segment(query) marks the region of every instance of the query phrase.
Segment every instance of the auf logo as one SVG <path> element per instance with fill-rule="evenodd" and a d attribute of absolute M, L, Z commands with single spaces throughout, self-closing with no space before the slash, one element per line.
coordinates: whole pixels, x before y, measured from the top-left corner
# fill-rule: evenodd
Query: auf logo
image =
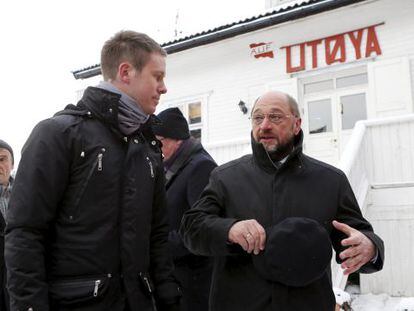
<path fill-rule="evenodd" d="M 248 46 L 251 48 L 251 52 L 250 55 L 252 55 L 256 58 L 266 57 L 273 58 L 274 58 L 274 53 L 271 49 L 271 42 L 266 43 L 262 42 L 263 43 L 253 43 Z"/>

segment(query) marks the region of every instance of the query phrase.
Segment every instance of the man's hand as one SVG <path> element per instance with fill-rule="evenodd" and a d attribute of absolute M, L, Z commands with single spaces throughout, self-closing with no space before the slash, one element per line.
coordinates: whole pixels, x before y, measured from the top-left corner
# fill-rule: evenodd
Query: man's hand
<path fill-rule="evenodd" d="M 343 223 L 336 221 L 331 222 L 335 228 L 340 231 L 346 234 L 348 238 L 342 240 L 341 243 L 344 246 L 350 246 L 339 254 L 339 256 L 343 261 L 340 266 L 344 269 L 344 274 L 348 275 L 356 271 L 368 262 L 373 259 L 376 253 L 376 248 L 372 241 L 361 232 Z"/>
<path fill-rule="evenodd" d="M 240 244 L 246 252 L 250 253 L 252 252 L 257 255 L 260 251 L 264 250 L 266 238 L 266 234 L 264 229 L 255 219 L 246 220 L 237 222 L 230 228 L 228 235 L 228 239 L 230 242 Z"/>

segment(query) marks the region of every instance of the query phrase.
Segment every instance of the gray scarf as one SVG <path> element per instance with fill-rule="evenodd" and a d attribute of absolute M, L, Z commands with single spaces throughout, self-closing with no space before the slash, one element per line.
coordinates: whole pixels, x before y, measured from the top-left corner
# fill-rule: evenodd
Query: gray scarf
<path fill-rule="evenodd" d="M 101 81 L 97 87 L 117 94 L 121 95 L 118 106 L 118 117 L 119 127 L 122 133 L 128 136 L 134 132 L 139 129 L 139 127 L 147 121 L 149 117 L 141 108 L 137 102 L 132 98 L 117 88 L 111 83 L 106 81 Z"/>
<path fill-rule="evenodd" d="M 14 178 L 10 177 L 8 186 L 4 186 L 0 185 L 0 209 L 1 215 L 2 215 L 5 222 L 7 222 L 7 216 L 6 218 L 7 212 L 8 204 L 12 189 L 13 183 L 13 179 Z"/>

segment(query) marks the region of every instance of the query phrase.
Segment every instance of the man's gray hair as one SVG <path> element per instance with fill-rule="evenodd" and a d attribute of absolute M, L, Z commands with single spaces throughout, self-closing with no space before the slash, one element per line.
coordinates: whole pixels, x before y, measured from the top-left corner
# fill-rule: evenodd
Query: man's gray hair
<path fill-rule="evenodd" d="M 300 114 L 298 105 L 297 101 L 293 97 L 288 94 L 284 92 L 279 92 L 283 94 L 287 97 L 287 101 L 291 111 L 294 116 L 300 118 Z M 254 108 L 256 104 L 262 96 L 262 95 L 255 99 L 253 106 L 251 110 L 251 114 L 253 113 L 254 109 Z"/>
<path fill-rule="evenodd" d="M 292 113 L 293 113 L 293 115 L 299 118 L 300 118 L 300 114 L 298 104 L 296 100 L 291 96 L 289 94 L 285 93 L 288 99 L 288 103 Z"/>

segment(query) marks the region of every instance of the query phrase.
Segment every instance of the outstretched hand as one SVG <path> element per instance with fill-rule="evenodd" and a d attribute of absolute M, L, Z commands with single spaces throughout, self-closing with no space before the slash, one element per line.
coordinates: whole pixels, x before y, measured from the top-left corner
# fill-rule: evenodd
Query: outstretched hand
<path fill-rule="evenodd" d="M 250 219 L 236 222 L 230 229 L 228 235 L 228 240 L 233 243 L 239 244 L 246 252 L 250 253 L 252 252 L 257 255 L 260 251 L 264 250 L 266 235 L 264 228 L 254 219 Z"/>
<path fill-rule="evenodd" d="M 340 231 L 346 234 L 347 238 L 342 240 L 341 243 L 342 246 L 348 246 L 345 250 L 340 253 L 339 256 L 343 261 L 340 266 L 344 269 L 344 274 L 348 275 L 360 269 L 364 265 L 368 262 L 372 260 L 376 252 L 376 248 L 372 241 L 369 238 L 359 231 L 347 225 L 347 224 L 336 221 L 331 222 L 335 228 Z"/>

